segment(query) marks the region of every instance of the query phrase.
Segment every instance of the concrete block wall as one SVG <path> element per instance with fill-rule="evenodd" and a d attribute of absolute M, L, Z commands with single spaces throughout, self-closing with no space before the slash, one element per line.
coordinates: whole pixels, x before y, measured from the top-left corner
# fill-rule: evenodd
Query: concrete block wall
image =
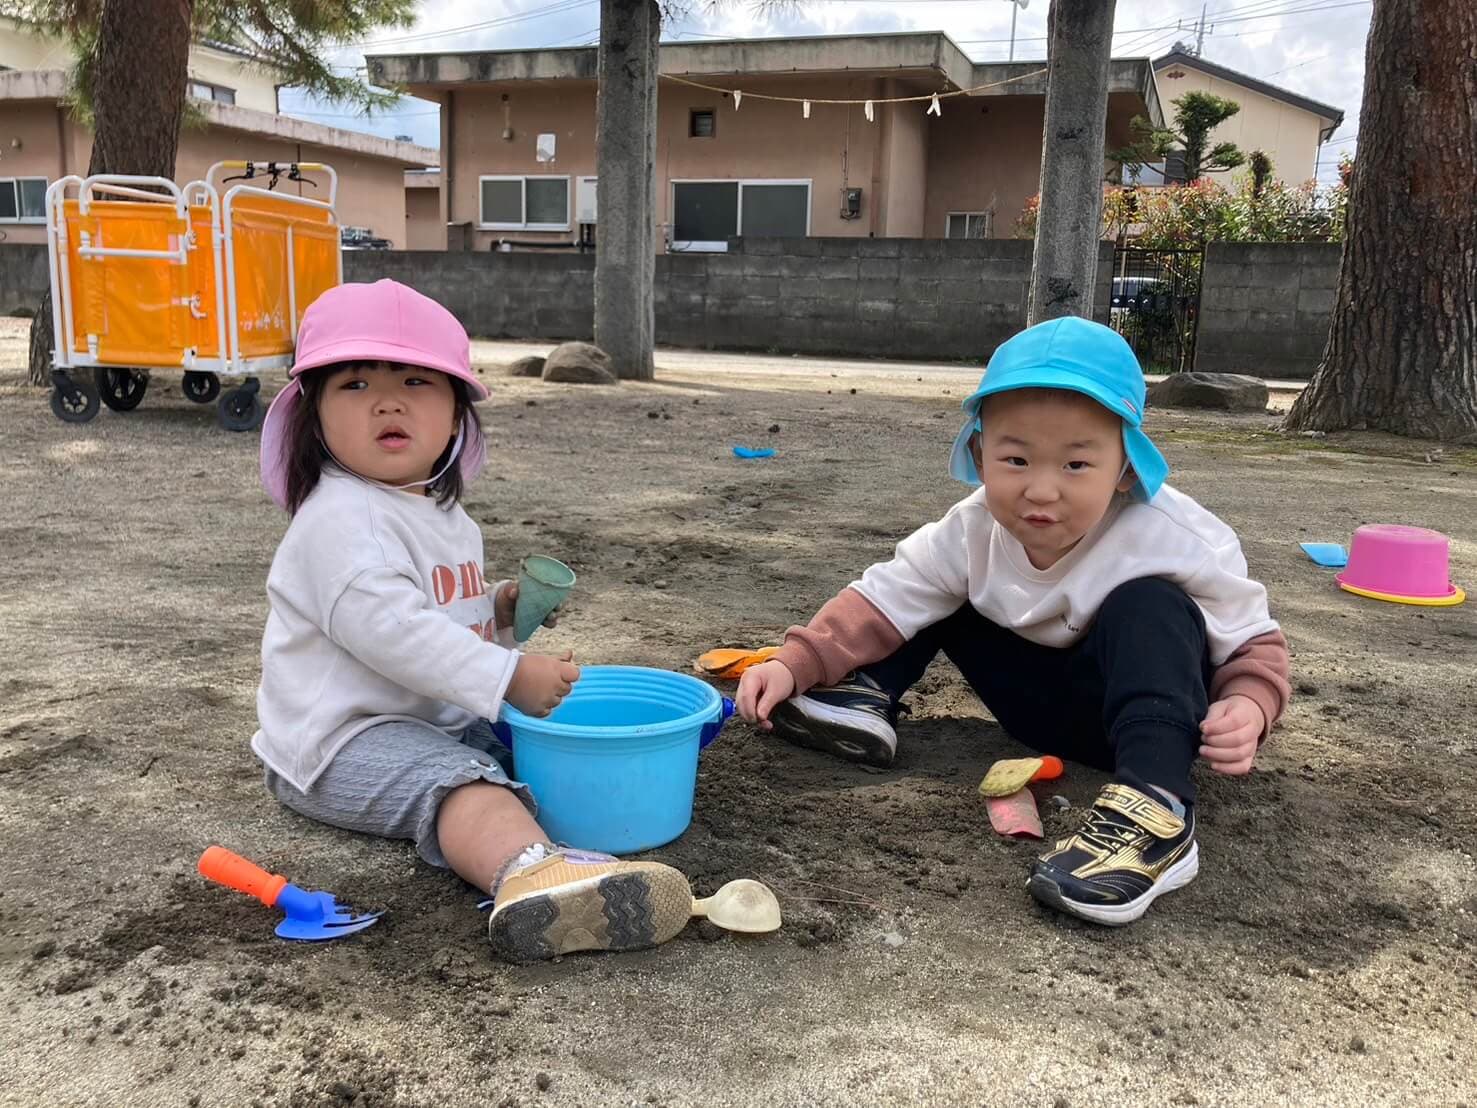
<path fill-rule="evenodd" d="M 713 349 L 769 350 L 850 356 L 928 359 L 981 359 L 1023 325 L 1032 247 L 1027 241 L 813 238 L 732 240 L 728 253 L 672 253 L 657 258 L 655 300 L 659 343 Z M 345 280 L 396 278 L 446 303 L 476 336 L 589 340 L 593 327 L 593 255 L 558 253 L 349 252 L 345 256 Z M 1094 317 L 1106 320 L 1112 249 L 1105 243 Z"/>
<path fill-rule="evenodd" d="M 367 282 L 389 277 L 424 293 L 452 310 L 472 335 L 487 338 L 589 339 L 593 331 L 594 256 L 590 253 L 391 251 L 345 251 L 344 256 L 344 281 Z"/>
<path fill-rule="evenodd" d="M 680 345 L 890 358 L 980 359 L 1023 323 L 1032 244 L 1013 240 L 959 241 L 887 238 L 877 239 L 811 237 L 784 239 L 733 239 L 727 253 L 659 258 L 658 338 Z"/>
<path fill-rule="evenodd" d="M 1323 353 L 1337 292 L 1341 245 L 1325 243 L 1213 243 L 1206 247 L 1195 368 L 1202 371 L 1243 373 L 1265 378 L 1310 379 Z"/>
<path fill-rule="evenodd" d="M 721 349 L 789 351 L 846 356 L 945 360 L 986 358 L 999 342 L 1023 326 L 1032 244 L 1022 240 L 804 239 L 734 239 L 727 254 L 669 254 L 657 258 L 657 339 L 663 344 Z M 1322 352 L 1337 281 L 1339 247 L 1326 244 L 1212 244 L 1206 257 L 1197 368 L 1279 377 L 1310 377 Z M 592 338 L 594 256 L 590 253 L 350 251 L 344 255 L 346 281 L 393 277 L 442 301 L 478 336 L 559 340 Z M 0 313 L 36 304 L 47 285 L 44 247 L 38 244 L 0 244 Z M 1106 321 L 1111 277 L 1111 244 L 1103 244 L 1093 315 Z"/>

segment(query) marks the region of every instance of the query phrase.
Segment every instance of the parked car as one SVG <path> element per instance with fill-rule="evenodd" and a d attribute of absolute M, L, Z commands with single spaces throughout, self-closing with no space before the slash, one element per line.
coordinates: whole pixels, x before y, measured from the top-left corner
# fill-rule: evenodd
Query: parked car
<path fill-rule="evenodd" d="M 374 235 L 372 228 L 344 226 L 341 230 L 341 242 L 343 249 L 368 250 L 388 250 L 392 248 L 390 240 Z"/>
<path fill-rule="evenodd" d="M 1167 305 L 1172 286 L 1158 277 L 1113 277 L 1110 304 L 1111 308 L 1127 310 L 1147 310 L 1154 306 L 1156 295 L 1166 298 L 1161 302 Z"/>

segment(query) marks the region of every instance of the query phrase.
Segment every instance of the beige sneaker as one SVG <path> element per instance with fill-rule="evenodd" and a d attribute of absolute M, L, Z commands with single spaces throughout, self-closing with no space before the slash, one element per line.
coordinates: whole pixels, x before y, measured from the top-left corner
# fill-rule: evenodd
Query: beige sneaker
<path fill-rule="evenodd" d="M 499 885 L 489 923 L 489 939 L 496 953 L 505 960 L 518 963 L 542 960 L 580 951 L 641 949 L 665 942 L 681 931 L 691 916 L 692 896 L 689 880 L 679 871 L 661 863 L 624 861 L 604 854 L 561 849 L 508 874 Z"/>

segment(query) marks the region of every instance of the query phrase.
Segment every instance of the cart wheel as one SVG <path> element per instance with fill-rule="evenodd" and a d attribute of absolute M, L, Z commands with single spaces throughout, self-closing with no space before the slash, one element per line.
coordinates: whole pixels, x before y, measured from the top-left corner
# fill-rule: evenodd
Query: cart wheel
<path fill-rule="evenodd" d="M 220 398 L 218 405 L 218 420 L 225 429 L 235 431 L 252 431 L 260 426 L 264 418 L 265 408 L 255 390 L 242 387 L 233 389 L 224 393 Z"/>
<path fill-rule="evenodd" d="M 148 377 L 146 373 L 125 369 L 100 367 L 95 370 L 95 381 L 103 403 L 113 411 L 126 412 L 135 409 L 142 400 L 148 384 Z"/>
<path fill-rule="evenodd" d="M 76 381 L 59 372 L 53 372 L 54 385 L 50 400 L 53 413 L 62 421 L 72 423 L 84 423 L 93 419 L 99 410 L 100 402 L 99 394 L 90 383 Z"/>
<path fill-rule="evenodd" d="M 204 404 L 215 400 L 220 392 L 220 380 L 214 373 L 195 371 L 185 371 L 181 390 L 187 398 L 195 403 Z"/>

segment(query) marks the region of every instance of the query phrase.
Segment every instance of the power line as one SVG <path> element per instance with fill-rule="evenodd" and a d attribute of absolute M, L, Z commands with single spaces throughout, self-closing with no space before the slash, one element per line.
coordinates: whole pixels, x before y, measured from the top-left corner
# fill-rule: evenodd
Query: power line
<path fill-rule="evenodd" d="M 1319 61 L 1331 56 L 1331 53 L 1325 53 L 1276 71 L 1261 78 L 1264 80 L 1302 67 L 1315 61 Z"/>
<path fill-rule="evenodd" d="M 370 116 L 363 113 L 335 113 L 290 109 L 283 112 L 284 115 L 323 118 L 357 119 L 361 120 L 382 119 L 403 119 L 438 115 L 440 109 L 429 111 L 387 114 L 376 116 Z"/>
<path fill-rule="evenodd" d="M 1207 20 L 1212 14 L 1217 15 L 1219 23 L 1235 23 L 1279 18 L 1286 16 L 1369 4 L 1373 0 L 1348 0 L 1344 2 L 1307 4 L 1307 0 L 1292 0 L 1293 6 L 1289 8 L 1264 10 L 1269 3 L 1287 3 L 1289 0 L 1263 0 L 1262 3 L 1245 5 L 1239 8 L 1222 9 L 1226 15 L 1235 12 L 1253 12 L 1257 14 L 1243 14 L 1234 18 L 1221 18 L 1221 13 L 1207 13 Z M 1112 33 L 1114 37 L 1166 31 L 1185 31 L 1181 21 L 1174 24 L 1116 30 Z M 985 44 L 1010 42 L 1005 38 L 992 39 L 957 39 L 960 44 Z M 1032 41 L 1047 41 L 1047 36 L 1017 36 L 1015 42 Z"/>
<path fill-rule="evenodd" d="M 335 44 L 336 49 L 375 47 L 432 39 L 503 26 L 573 10 L 593 4 L 599 0 L 556 0 L 556 2 L 476 23 L 456 26 L 438 31 L 427 31 L 373 40 L 362 40 Z"/>
<path fill-rule="evenodd" d="M 598 0 L 555 0 L 555 2 L 479 22 L 455 26 L 437 31 L 426 31 L 372 40 L 361 40 L 335 44 L 334 49 L 377 47 L 424 41 L 504 26 L 574 10 L 591 5 Z M 1230 7 L 1207 13 L 1206 18 L 1214 17 L 1223 23 L 1238 23 L 1368 4 L 1372 0 L 1355 0 L 1351 2 L 1307 4 L 1307 0 L 1291 0 L 1292 7 L 1277 8 L 1290 0 L 1260 0 L 1253 3 Z M 1174 24 L 1115 30 L 1112 36 L 1155 34 L 1168 31 L 1178 32 L 1184 29 L 1182 20 Z M 926 3 L 976 3 L 978 0 L 811 0 L 816 2 L 883 3 L 889 4 Z M 959 44 L 990 44 L 1011 42 L 1008 38 L 992 39 L 958 39 Z M 682 34 L 700 38 L 721 39 L 734 37 L 685 30 Z M 1016 36 L 1015 42 L 1046 41 L 1047 36 Z"/>
<path fill-rule="evenodd" d="M 581 45 L 593 35 L 598 35 L 600 29 L 598 25 L 596 27 L 571 35 L 567 35 L 546 44 L 544 48 L 556 47 L 567 44 Z"/>

